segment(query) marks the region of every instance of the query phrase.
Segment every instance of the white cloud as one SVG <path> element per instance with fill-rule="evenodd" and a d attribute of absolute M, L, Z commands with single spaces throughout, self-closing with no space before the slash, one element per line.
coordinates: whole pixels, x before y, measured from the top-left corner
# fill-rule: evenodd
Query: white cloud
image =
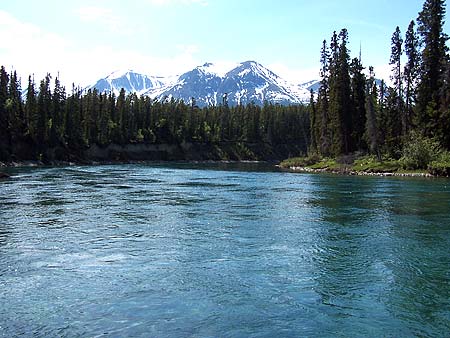
<path fill-rule="evenodd" d="M 116 15 L 111 8 L 102 7 L 94 6 L 79 7 L 75 12 L 77 15 L 83 22 L 95 24 L 103 26 L 110 31 L 116 34 L 118 33 L 125 34 L 131 34 L 130 26 L 125 24 L 124 20 L 121 19 L 120 16 Z"/>
<path fill-rule="evenodd" d="M 15 69 L 25 82 L 29 75 L 34 74 L 37 82 L 48 72 L 55 76 L 59 73 L 63 84 L 68 88 L 72 84 L 86 86 L 118 69 L 133 69 L 151 75 L 172 75 L 179 74 L 196 66 L 201 62 L 195 58 L 199 47 L 192 45 L 179 46 L 179 52 L 172 56 L 167 58 L 156 57 L 131 50 L 124 50 L 108 46 L 99 45 L 92 48 L 78 45 L 57 34 L 46 31 L 38 26 L 20 21 L 9 13 L 0 10 L 0 39 L 2 43 L 0 47 L 0 62 L 9 70 Z"/>
<path fill-rule="evenodd" d="M 4 66 L 10 69 L 15 69 L 23 73 L 19 75 L 26 76 L 33 73 L 41 76 L 47 72 L 54 70 L 55 60 L 59 60 L 65 56 L 65 51 L 70 48 L 68 42 L 60 36 L 50 32 L 46 32 L 34 25 L 21 22 L 8 13 L 0 10 L 0 40 L 3 44 L 0 48 L 0 59 Z"/>
<path fill-rule="evenodd" d="M 293 84 L 301 84 L 314 79 L 319 79 L 319 65 L 315 68 L 298 68 L 296 69 L 290 68 L 285 65 L 281 63 L 273 63 L 266 66 L 279 76 Z"/>
<path fill-rule="evenodd" d="M 24 22 L 4 11 L 0 10 L 0 61 L 9 70 L 15 69 L 25 82 L 29 75 L 34 74 L 37 82 L 41 80 L 48 71 L 54 76 L 60 72 L 60 79 L 69 92 L 72 82 L 76 85 L 86 86 L 107 75 L 114 71 L 132 69 L 145 74 L 158 76 L 178 75 L 206 62 L 213 62 L 217 71 L 224 73 L 236 65 L 236 61 L 222 60 L 207 60 L 199 58 L 200 50 L 197 45 L 177 45 L 177 52 L 168 57 L 160 57 L 134 50 L 129 50 L 111 46 L 103 45 L 88 48 L 80 42 L 80 45 L 60 35 L 47 31 L 36 25 Z M 297 84 L 318 78 L 318 67 L 313 69 L 291 69 L 281 63 L 264 65 L 290 82 Z M 89 15 L 85 11 L 85 20 L 93 20 L 97 17 L 102 17 L 100 12 L 91 11 Z M 382 71 L 376 66 L 377 77 Z"/>

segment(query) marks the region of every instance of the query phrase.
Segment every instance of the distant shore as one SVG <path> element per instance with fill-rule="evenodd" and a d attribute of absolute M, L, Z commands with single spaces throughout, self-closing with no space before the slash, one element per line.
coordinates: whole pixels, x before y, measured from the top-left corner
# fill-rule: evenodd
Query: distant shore
<path fill-rule="evenodd" d="M 86 161 L 80 162 L 58 161 L 45 162 L 39 161 L 22 161 L 0 162 L 0 168 L 9 168 L 32 167 L 54 167 L 77 166 L 114 165 L 139 164 L 173 163 L 203 164 L 213 163 L 232 164 L 246 163 L 251 164 L 265 163 L 276 165 L 279 161 L 270 161 L 248 160 L 128 160 L 124 161 L 118 160 L 106 160 L 104 161 Z"/>

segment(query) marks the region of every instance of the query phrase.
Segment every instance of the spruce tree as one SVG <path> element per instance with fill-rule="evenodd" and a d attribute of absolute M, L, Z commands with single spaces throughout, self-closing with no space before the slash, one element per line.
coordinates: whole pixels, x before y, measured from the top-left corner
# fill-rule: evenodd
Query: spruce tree
<path fill-rule="evenodd" d="M 350 64 L 351 84 L 351 96 L 352 118 L 352 135 L 351 135 L 353 150 L 367 150 L 366 142 L 364 136 L 366 125 L 366 97 L 365 99 L 366 91 L 366 79 L 363 73 L 364 68 L 361 63 L 361 59 L 354 58 Z"/>
<path fill-rule="evenodd" d="M 8 92 L 8 97 L 5 104 L 5 110 L 8 115 L 8 119 L 9 123 L 7 127 L 9 131 L 10 140 L 9 140 L 11 152 L 13 152 L 13 146 L 20 142 L 25 134 L 26 130 L 25 120 L 24 116 L 23 105 L 21 94 L 21 89 L 20 82 L 15 71 L 11 73 L 10 78 Z"/>
<path fill-rule="evenodd" d="M 412 20 L 409 25 L 405 35 L 405 39 L 404 48 L 407 59 L 404 69 L 403 75 L 405 87 L 405 102 L 404 113 L 406 125 L 406 133 L 408 133 L 412 126 L 413 118 L 413 107 L 415 102 L 419 61 L 418 48 L 419 43 L 417 35 L 415 31 L 415 22 Z"/>
<path fill-rule="evenodd" d="M 441 143 L 445 148 L 450 150 L 450 55 L 447 55 L 444 71 L 442 78 L 442 83 L 440 95 L 440 113 L 441 121 L 443 122 L 441 134 Z"/>
<path fill-rule="evenodd" d="M 82 119 L 81 113 L 82 107 L 81 93 L 80 89 L 72 85 L 72 90 L 71 94 L 66 101 L 65 123 L 66 127 L 66 138 L 69 148 L 76 150 L 82 150 L 86 145 L 84 138 L 83 140 Z"/>
<path fill-rule="evenodd" d="M 33 140 L 37 140 L 37 131 L 38 117 L 37 102 L 35 84 L 33 78 L 29 75 L 26 95 L 25 110 L 25 115 L 26 121 L 28 128 L 28 134 Z"/>
<path fill-rule="evenodd" d="M 352 119 L 350 105 L 350 86 L 349 63 L 349 51 L 347 47 L 348 41 L 348 33 L 346 29 L 342 29 L 339 35 L 339 42 L 335 32 L 333 34 L 330 46 L 331 48 L 330 71 L 330 99 L 329 103 L 330 115 L 330 122 L 332 138 L 331 153 L 336 156 L 350 152 L 353 148 L 351 143 L 352 125 Z"/>
<path fill-rule="evenodd" d="M 393 65 L 391 79 L 393 82 L 396 93 L 395 97 L 396 99 L 395 106 L 390 108 L 395 110 L 397 115 L 401 116 L 402 125 L 401 130 L 403 135 L 406 135 L 407 127 L 407 123 L 406 116 L 403 110 L 403 101 L 402 82 L 402 78 L 401 57 L 403 53 L 403 40 L 401 34 L 400 28 L 397 26 L 395 31 L 392 36 L 391 41 L 391 50 L 390 65 Z"/>
<path fill-rule="evenodd" d="M 375 75 L 373 71 L 373 67 L 369 67 L 369 78 L 367 82 L 366 93 L 366 111 L 367 115 L 366 122 L 366 136 L 369 147 L 370 152 L 376 155 L 379 161 L 381 161 L 381 156 L 379 144 L 379 140 L 377 120 L 377 89 L 375 81 Z"/>
<path fill-rule="evenodd" d="M 52 104 L 50 112 L 51 126 L 49 133 L 50 143 L 51 145 L 55 146 L 63 143 L 63 139 L 65 132 L 65 127 L 64 123 L 65 119 L 64 115 L 65 113 L 65 98 L 66 100 L 65 88 L 61 84 L 57 76 L 54 82 L 54 88 L 52 96 Z"/>
<path fill-rule="evenodd" d="M 309 153 L 317 153 L 318 149 L 317 145 L 319 137 L 318 136 L 317 119 L 316 115 L 317 117 L 316 105 L 314 101 L 314 93 L 312 89 L 310 91 L 310 100 L 309 105 L 310 115 L 310 119 L 311 141 L 310 146 Z"/>
<path fill-rule="evenodd" d="M 446 43 L 448 37 L 443 31 L 445 12 L 445 0 L 426 0 L 418 17 L 418 32 L 422 48 L 421 53 L 421 60 L 419 74 L 419 83 L 417 93 L 417 103 L 416 107 L 417 111 L 418 124 L 424 131 L 427 136 L 434 136 L 443 137 L 443 131 L 442 127 L 448 123 L 448 121 L 442 121 L 439 115 L 439 105 L 441 101 L 441 89 L 443 85 L 443 75 L 445 71 L 446 57 L 447 48 Z"/>
<path fill-rule="evenodd" d="M 315 122 L 311 129 L 316 135 L 317 151 L 318 149 L 319 154 L 326 156 L 330 155 L 331 147 L 331 138 L 329 110 L 330 88 L 330 53 L 328 49 L 326 40 L 323 40 L 320 56 L 320 61 L 321 65 L 320 74 L 321 78 L 320 85 L 318 92 Z"/>
<path fill-rule="evenodd" d="M 329 94 L 328 109 L 329 115 L 330 143 L 330 155 L 336 156 L 342 153 L 343 146 L 342 141 L 341 119 L 340 118 L 338 102 L 338 82 L 337 77 L 338 71 L 339 49 L 337 33 L 334 31 L 331 38 L 330 43 L 329 68 Z"/>
<path fill-rule="evenodd" d="M 9 142 L 9 128 L 8 130 L 9 122 L 9 117 L 5 107 L 6 102 L 8 98 L 8 94 L 9 76 L 4 67 L 1 65 L 0 72 L 0 160 L 8 160 L 10 155 Z"/>
<path fill-rule="evenodd" d="M 50 113 L 51 108 L 52 96 L 50 88 L 50 74 L 47 74 L 45 78 L 41 80 L 39 90 L 37 102 L 37 113 L 36 136 L 36 141 L 40 157 L 44 155 L 45 150 L 47 149 L 49 138 L 49 130 L 51 126 Z"/>

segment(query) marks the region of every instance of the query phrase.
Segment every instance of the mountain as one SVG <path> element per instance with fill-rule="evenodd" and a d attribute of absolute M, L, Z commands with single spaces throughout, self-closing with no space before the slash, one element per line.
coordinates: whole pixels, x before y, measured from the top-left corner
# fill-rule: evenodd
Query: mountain
<path fill-rule="evenodd" d="M 252 102 L 259 105 L 263 105 L 265 101 L 283 105 L 300 103 L 309 101 L 310 94 L 308 88 L 302 85 L 292 85 L 273 72 L 255 61 L 246 61 L 236 65 L 233 69 L 225 71 L 212 63 L 206 63 L 178 76 L 172 78 L 149 76 L 130 71 L 122 72 L 115 72 L 102 79 L 98 80 L 95 84 L 87 88 L 95 88 L 101 92 L 112 91 L 118 94 L 123 87 L 127 93 L 135 92 L 139 95 L 146 95 L 159 100 L 170 98 L 182 99 L 186 102 L 191 102 L 191 98 L 195 98 L 196 104 L 200 106 L 222 104 L 225 96 L 229 105 L 247 104 Z"/>
<path fill-rule="evenodd" d="M 94 85 L 87 88 L 95 88 L 101 92 L 114 92 L 117 96 L 120 91 L 123 87 L 127 93 L 135 92 L 140 94 L 163 87 L 166 83 L 167 79 L 162 77 L 157 77 L 144 75 L 131 70 L 123 72 L 116 71 L 110 74 L 106 77 L 97 81 Z"/>
<path fill-rule="evenodd" d="M 206 63 L 202 66 L 199 66 L 190 71 L 185 73 L 178 77 L 177 81 L 173 84 L 168 86 L 163 90 L 158 92 L 154 90 L 150 90 L 145 94 L 158 99 L 162 99 L 165 97 L 182 99 L 186 102 L 191 102 L 192 97 L 195 98 L 197 105 L 201 106 L 210 105 L 216 105 L 221 101 L 217 99 L 219 88 L 224 78 L 216 72 L 212 63 Z"/>
<path fill-rule="evenodd" d="M 227 93 L 228 99 L 232 104 L 246 104 L 252 102 L 262 105 L 265 101 L 282 104 L 300 103 L 301 99 L 296 91 L 284 80 L 274 73 L 257 62 L 251 61 L 247 61 L 240 64 L 235 68 L 226 74 L 219 88 L 220 93 Z"/>
<path fill-rule="evenodd" d="M 317 93 L 320 87 L 320 80 L 313 80 L 306 82 L 299 85 L 299 87 L 304 89 L 308 91 L 309 93 L 311 90 L 315 93 Z"/>

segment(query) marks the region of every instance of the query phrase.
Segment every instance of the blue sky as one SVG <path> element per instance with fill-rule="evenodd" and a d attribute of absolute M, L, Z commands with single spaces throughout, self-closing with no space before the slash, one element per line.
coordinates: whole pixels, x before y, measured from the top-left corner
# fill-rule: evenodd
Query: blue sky
<path fill-rule="evenodd" d="M 234 63 L 249 60 L 256 60 L 292 82 L 301 82 L 317 78 L 320 47 L 323 39 L 328 40 L 334 30 L 348 29 L 352 56 L 358 56 L 361 43 L 363 63 L 366 67 L 372 64 L 379 75 L 387 77 L 391 35 L 397 25 L 405 32 L 410 20 L 416 19 L 424 0 L 380 0 L 376 1 L 354 0 L 281 0 L 277 1 L 261 0 L 104 0 L 91 1 L 25 0 L 0 1 L 0 63 L 9 69 L 13 67 L 24 77 L 33 72 L 38 79 L 47 72 L 60 73 L 63 83 L 89 84 L 113 71 L 121 69 L 133 69 L 151 75 L 177 74 L 207 62 L 215 62 L 227 67 Z M 449 34 L 449 23 L 444 29 Z"/>

